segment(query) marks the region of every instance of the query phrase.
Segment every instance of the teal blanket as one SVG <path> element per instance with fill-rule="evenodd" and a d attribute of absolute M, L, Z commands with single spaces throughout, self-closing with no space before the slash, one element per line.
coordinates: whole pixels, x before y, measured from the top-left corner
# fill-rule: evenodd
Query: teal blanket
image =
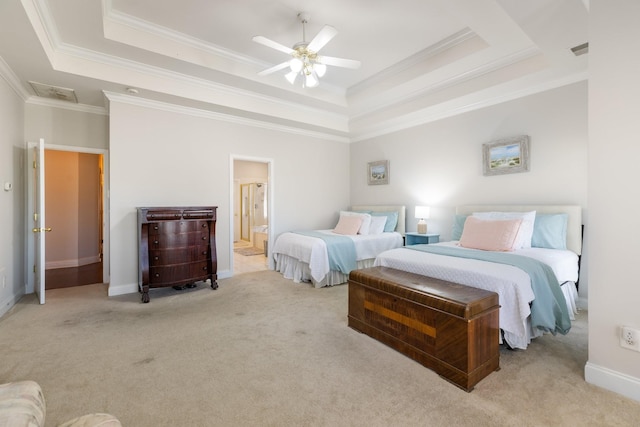
<path fill-rule="evenodd" d="M 295 231 L 295 233 L 312 237 L 320 238 L 325 242 L 327 249 L 330 270 L 337 270 L 345 274 L 348 274 L 357 267 L 356 258 L 356 251 L 354 241 L 348 237 L 341 235 L 329 234 L 316 231 Z"/>
<path fill-rule="evenodd" d="M 514 266 L 526 272 L 531 277 L 531 283 L 535 298 L 531 305 L 531 319 L 533 327 L 554 334 L 558 333 L 567 334 L 571 327 L 571 323 L 565 299 L 557 279 L 551 267 L 544 263 L 529 257 L 507 253 L 472 250 L 457 247 L 429 245 L 428 244 L 407 246 L 407 248 L 441 255 L 475 259 Z"/>

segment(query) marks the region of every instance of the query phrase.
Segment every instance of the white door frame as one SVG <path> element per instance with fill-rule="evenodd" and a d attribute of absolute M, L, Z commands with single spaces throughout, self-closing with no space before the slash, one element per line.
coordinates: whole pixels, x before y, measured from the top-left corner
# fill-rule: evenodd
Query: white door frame
<path fill-rule="evenodd" d="M 54 150 L 103 155 L 103 193 L 102 197 L 103 219 L 102 229 L 103 241 L 103 283 L 110 283 L 110 241 L 109 226 L 110 222 L 109 215 L 109 196 L 110 192 L 109 187 L 109 152 L 105 149 L 101 149 L 82 147 L 50 144 L 44 143 L 44 150 Z M 27 185 L 26 210 L 27 217 L 26 238 L 26 275 L 27 279 L 25 293 L 29 294 L 34 292 L 34 283 L 35 249 L 32 229 L 33 227 L 34 197 L 32 193 L 34 189 L 32 166 L 33 158 L 33 151 L 30 149 L 37 144 L 34 142 L 27 142 L 26 147 L 27 155 L 25 156 L 27 161 L 26 174 Z"/>
<path fill-rule="evenodd" d="M 234 199 L 235 188 L 234 173 L 234 163 L 236 160 L 241 161 L 246 161 L 260 163 L 266 163 L 268 168 L 267 177 L 269 186 L 267 193 L 268 203 L 267 214 L 269 219 L 267 237 L 267 254 L 270 253 L 270 248 L 273 244 L 273 226 L 275 223 L 275 202 L 274 159 L 230 154 L 230 178 L 229 223 L 229 242 L 230 264 L 230 269 L 233 276 L 234 256 Z M 272 270 L 275 269 L 273 258 L 269 255 L 268 260 L 268 268 Z"/>

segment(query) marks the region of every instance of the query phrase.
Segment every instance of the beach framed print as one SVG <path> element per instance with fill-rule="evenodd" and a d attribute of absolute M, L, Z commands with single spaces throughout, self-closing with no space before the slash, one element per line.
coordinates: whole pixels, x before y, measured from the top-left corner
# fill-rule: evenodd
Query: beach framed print
<path fill-rule="evenodd" d="M 488 176 L 516 173 L 529 171 L 529 137 L 525 135 L 493 141 L 483 144 L 483 175 Z"/>
<path fill-rule="evenodd" d="M 368 184 L 371 185 L 389 184 L 389 160 L 384 160 L 382 161 L 377 161 L 368 163 Z"/>

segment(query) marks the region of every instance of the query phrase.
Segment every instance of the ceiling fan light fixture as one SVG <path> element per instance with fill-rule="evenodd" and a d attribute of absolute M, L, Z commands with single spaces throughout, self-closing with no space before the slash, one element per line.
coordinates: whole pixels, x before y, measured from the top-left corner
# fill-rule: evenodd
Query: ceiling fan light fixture
<path fill-rule="evenodd" d="M 322 78 L 326 73 L 327 68 L 325 64 L 317 63 L 316 61 L 313 66 L 314 71 L 316 72 L 318 77 Z"/>
<path fill-rule="evenodd" d="M 313 87 L 317 87 L 319 85 L 319 81 L 315 72 L 311 72 L 311 73 L 305 75 L 304 87 L 313 88 Z"/>
<path fill-rule="evenodd" d="M 294 71 L 291 71 L 285 75 L 285 78 L 292 84 L 294 84 L 299 73 L 299 70 L 298 72 Z"/>
<path fill-rule="evenodd" d="M 328 25 L 323 26 L 319 33 L 309 42 L 306 41 L 305 26 L 308 22 L 310 16 L 306 13 L 302 12 L 297 15 L 302 24 L 303 36 L 302 41 L 297 43 L 291 48 L 261 36 L 254 36 L 252 40 L 256 42 L 277 50 L 292 56 L 292 58 L 277 65 L 271 67 L 258 73 L 258 75 L 266 75 L 289 67 L 290 71 L 284 76 L 292 85 L 296 81 L 297 75 L 300 74 L 302 79 L 302 86 L 311 88 L 319 86 L 319 79 L 325 75 L 328 65 L 336 66 L 355 69 L 360 66 L 360 61 L 325 56 L 319 57 L 318 52 L 337 34 L 337 30 L 333 27 Z"/>
<path fill-rule="evenodd" d="M 296 73 L 301 71 L 303 67 L 303 62 L 298 58 L 294 58 L 290 60 L 289 65 L 292 72 L 296 72 Z"/>

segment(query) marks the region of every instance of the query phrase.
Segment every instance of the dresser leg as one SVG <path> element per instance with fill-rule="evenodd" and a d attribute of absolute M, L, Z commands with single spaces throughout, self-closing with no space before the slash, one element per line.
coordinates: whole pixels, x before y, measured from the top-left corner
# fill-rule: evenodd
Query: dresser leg
<path fill-rule="evenodd" d="M 217 281 L 213 280 L 212 280 L 211 284 L 211 288 L 214 290 L 216 290 L 218 287 Z"/>
<path fill-rule="evenodd" d="M 142 292 L 142 296 L 141 298 L 143 303 L 148 303 L 150 300 L 149 293 L 149 287 L 147 286 L 143 286 Z"/>

